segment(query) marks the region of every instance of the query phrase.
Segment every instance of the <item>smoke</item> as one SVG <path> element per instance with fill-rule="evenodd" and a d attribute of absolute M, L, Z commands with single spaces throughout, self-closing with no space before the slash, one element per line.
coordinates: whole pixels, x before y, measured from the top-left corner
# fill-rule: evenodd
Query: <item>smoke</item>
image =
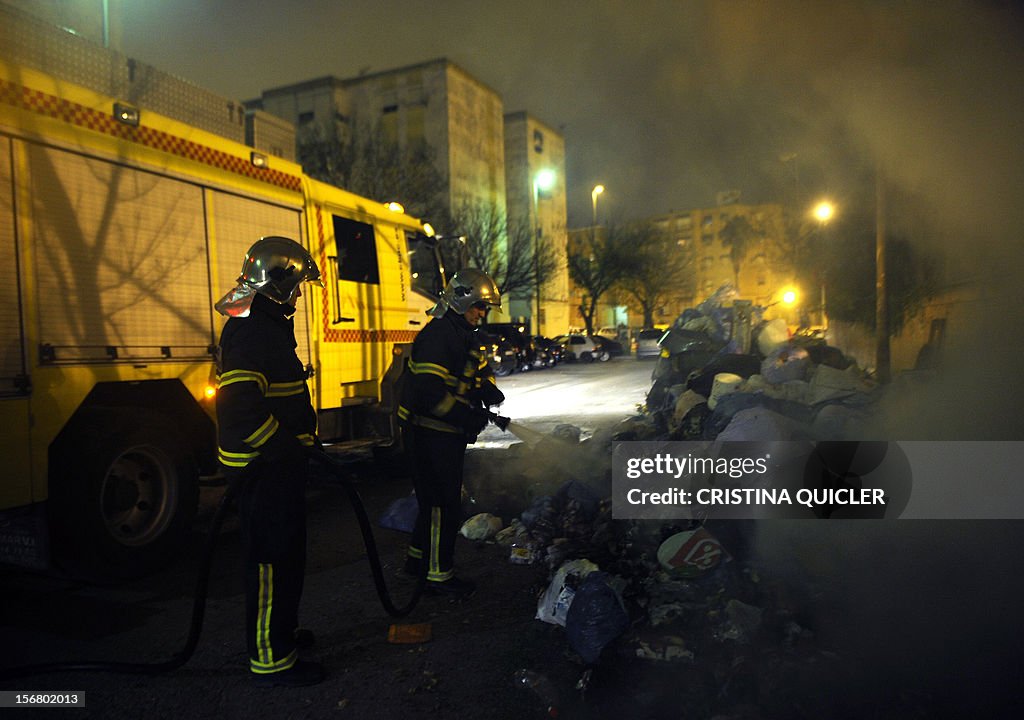
<path fill-rule="evenodd" d="M 782 522 L 761 522 L 758 527 L 759 558 L 775 578 L 782 577 L 808 600 L 799 618 L 815 633 L 817 646 L 837 653 L 846 671 L 845 682 L 833 689 L 833 695 L 878 710 L 878 717 L 888 717 L 885 704 L 899 697 L 903 708 L 908 698 L 919 697 L 921 706 L 932 712 L 942 709 L 943 717 L 965 717 L 1003 709 L 1009 698 L 1021 696 L 1015 676 L 1017 645 L 1024 623 L 1013 605 L 1024 587 L 1024 563 L 1012 549 L 1020 545 L 1021 522 L 912 521 Z"/>
<path fill-rule="evenodd" d="M 936 376 L 890 388 L 882 432 L 887 439 L 1020 439 L 1021 364 L 1024 348 L 1021 235 L 1024 213 L 1019 200 L 1024 162 L 1021 137 L 1024 98 L 1019 81 L 1024 62 L 1020 41 L 1021 14 L 1010 4 L 973 2 L 827 3 L 774 3 L 724 7 L 716 16 L 717 51 L 730 85 L 740 92 L 759 81 L 783 90 L 774 97 L 788 99 L 794 153 L 804 159 L 800 169 L 816 165 L 823 192 L 872 198 L 872 187 L 851 187 L 852 181 L 873 180 L 881 169 L 887 201 L 889 229 L 903 231 L 918 249 L 939 257 L 947 286 L 966 298 L 950 325 L 943 370 Z M 1011 557 L 1024 529 L 1019 522 L 899 521 L 854 523 L 762 523 L 757 539 L 761 559 L 815 597 L 808 614 L 822 643 L 835 648 L 873 691 L 884 694 L 920 692 L 949 702 L 950 716 L 967 709 L 996 708 L 1012 691 L 1006 666 L 1022 624 L 1006 600 L 1021 593 L 1021 563 Z M 965 494 L 972 491 L 970 478 L 963 478 Z"/>
<path fill-rule="evenodd" d="M 1017 404 L 1022 396 L 1019 361 L 1024 349 L 1021 232 L 1024 227 L 1024 209 L 1017 199 L 1024 182 L 1024 146 L 1019 142 L 1024 116 L 1024 94 L 1018 81 L 1024 66 L 1024 53 L 1019 42 L 1022 16 L 1012 5 L 976 2 L 930 3 L 923 2 L 818 4 L 780 3 L 720 6 L 712 13 L 717 60 L 722 64 L 724 84 L 740 96 L 760 82 L 772 88 L 773 101 L 787 106 L 795 152 L 812 182 L 810 167 L 818 167 L 822 192 L 873 202 L 872 183 L 881 177 L 887 206 L 887 227 L 907 234 L 919 250 L 939 259 L 946 291 L 955 289 L 965 301 L 955 308 L 940 387 L 895 392 L 886 431 L 892 437 L 1020 439 Z"/>

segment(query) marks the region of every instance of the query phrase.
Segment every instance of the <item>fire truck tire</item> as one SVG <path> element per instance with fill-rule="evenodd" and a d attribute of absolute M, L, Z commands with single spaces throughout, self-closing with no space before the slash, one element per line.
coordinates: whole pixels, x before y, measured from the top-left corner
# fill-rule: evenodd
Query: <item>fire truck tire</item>
<path fill-rule="evenodd" d="M 92 412 L 69 441 L 51 491 L 51 528 L 54 532 L 55 554 L 58 564 L 78 575 L 107 579 L 140 577 L 157 570 L 182 551 L 198 506 L 198 467 L 174 426 L 159 413 L 132 408 Z"/>

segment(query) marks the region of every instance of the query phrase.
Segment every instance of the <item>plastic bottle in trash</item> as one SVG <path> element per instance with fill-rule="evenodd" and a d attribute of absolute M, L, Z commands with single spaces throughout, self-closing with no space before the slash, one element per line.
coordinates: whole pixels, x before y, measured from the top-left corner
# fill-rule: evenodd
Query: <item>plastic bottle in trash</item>
<path fill-rule="evenodd" d="M 516 686 L 531 690 L 540 700 L 545 707 L 549 716 L 554 718 L 558 716 L 558 695 L 556 689 L 549 679 L 538 673 L 525 669 L 520 669 L 513 675 Z"/>

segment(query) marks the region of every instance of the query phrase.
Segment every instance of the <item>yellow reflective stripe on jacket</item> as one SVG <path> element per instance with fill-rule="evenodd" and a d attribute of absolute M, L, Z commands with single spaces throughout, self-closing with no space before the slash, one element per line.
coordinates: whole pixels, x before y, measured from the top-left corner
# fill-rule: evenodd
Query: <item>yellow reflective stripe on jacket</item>
<path fill-rule="evenodd" d="M 431 418 L 414 415 L 413 413 L 403 406 L 399 406 L 397 413 L 399 419 L 408 422 L 413 425 L 443 432 L 450 433 L 462 433 L 462 429 L 439 420 L 435 420 Z"/>
<path fill-rule="evenodd" d="M 471 352 L 468 357 L 465 367 L 461 376 L 458 380 L 457 385 L 456 396 L 460 398 L 464 397 L 470 389 L 474 387 L 477 368 L 476 360 L 477 356 Z"/>
<path fill-rule="evenodd" d="M 438 417 L 447 415 L 455 405 L 456 401 L 455 397 L 449 393 L 431 409 L 431 414 Z"/>
<path fill-rule="evenodd" d="M 315 439 L 313 434 L 307 433 L 301 433 L 296 436 L 299 441 L 303 446 L 310 447 L 315 445 Z"/>
<path fill-rule="evenodd" d="M 486 376 L 482 377 L 477 377 L 475 380 L 475 385 L 476 389 L 480 389 L 483 387 L 484 383 L 488 383 L 496 387 L 496 379 L 492 376 Z"/>
<path fill-rule="evenodd" d="M 222 448 L 218 448 L 218 459 L 221 464 L 230 467 L 245 467 L 254 459 L 259 456 L 259 452 L 249 452 L 243 453 L 227 451 Z"/>
<path fill-rule="evenodd" d="M 222 388 L 228 385 L 240 382 L 255 382 L 259 386 L 261 394 L 266 394 L 268 386 L 267 378 L 261 373 L 249 370 L 238 369 L 226 372 L 219 377 L 218 388 Z"/>
<path fill-rule="evenodd" d="M 410 372 L 414 374 L 430 374 L 435 375 L 441 378 L 449 385 L 454 385 L 456 378 L 443 366 L 435 363 L 417 362 L 410 359 L 408 365 Z"/>
<path fill-rule="evenodd" d="M 242 441 L 255 449 L 265 444 L 270 437 L 276 432 L 279 427 L 279 421 L 271 414 L 266 421 L 254 432 Z"/>
<path fill-rule="evenodd" d="M 305 380 L 280 383 L 270 383 L 265 393 L 265 397 L 284 397 L 303 394 L 306 389 L 306 384 Z"/>

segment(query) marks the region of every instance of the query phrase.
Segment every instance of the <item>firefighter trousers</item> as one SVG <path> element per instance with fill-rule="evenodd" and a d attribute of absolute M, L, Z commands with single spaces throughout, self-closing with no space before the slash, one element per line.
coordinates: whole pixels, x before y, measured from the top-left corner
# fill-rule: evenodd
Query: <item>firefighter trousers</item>
<path fill-rule="evenodd" d="M 461 434 L 449 433 L 414 426 L 406 429 L 405 437 L 411 460 L 414 484 L 419 510 L 408 550 L 408 557 L 425 570 L 429 581 L 445 581 L 454 577 L 454 551 L 456 538 L 462 523 L 462 510 L 461 501 L 463 482 L 463 471 L 467 441 Z"/>
<path fill-rule="evenodd" d="M 294 633 L 298 625 L 298 608 L 303 589 L 306 557 L 306 521 L 305 490 L 308 468 L 304 460 L 276 463 L 257 460 L 251 468 L 251 476 L 239 494 L 239 507 L 243 544 L 244 579 L 246 598 L 246 635 L 251 671 L 260 675 L 286 670 L 293 666 L 297 658 Z"/>

